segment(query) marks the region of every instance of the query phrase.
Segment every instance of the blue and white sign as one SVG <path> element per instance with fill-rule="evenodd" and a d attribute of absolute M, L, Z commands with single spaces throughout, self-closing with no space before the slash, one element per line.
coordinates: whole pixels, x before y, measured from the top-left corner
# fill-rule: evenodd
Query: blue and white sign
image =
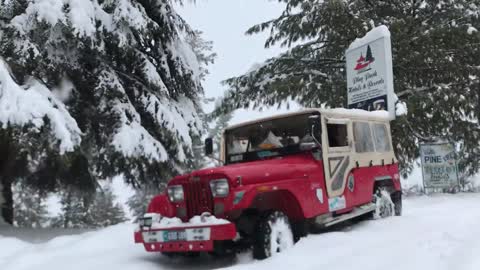
<path fill-rule="evenodd" d="M 424 144 L 420 145 L 420 150 L 424 184 L 425 188 L 449 188 L 458 185 L 458 179 L 456 157 L 454 145 L 449 143 L 443 143 L 439 144 Z"/>

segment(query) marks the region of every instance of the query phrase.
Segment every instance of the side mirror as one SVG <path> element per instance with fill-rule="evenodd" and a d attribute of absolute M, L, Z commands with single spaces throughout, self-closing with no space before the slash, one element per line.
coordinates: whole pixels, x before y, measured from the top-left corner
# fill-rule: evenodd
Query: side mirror
<path fill-rule="evenodd" d="M 319 128 L 320 128 L 320 115 L 317 115 L 313 114 L 308 117 L 308 130 L 312 136 L 314 135 L 316 130 Z"/>
<path fill-rule="evenodd" d="M 205 155 L 207 156 L 211 156 L 213 153 L 213 140 L 212 138 L 208 138 L 204 140 L 206 141 L 204 143 Z"/>
<path fill-rule="evenodd" d="M 312 115 L 308 117 L 308 126 L 310 130 L 310 131 L 313 135 L 315 129 L 319 128 L 320 126 L 320 116 L 318 115 Z"/>

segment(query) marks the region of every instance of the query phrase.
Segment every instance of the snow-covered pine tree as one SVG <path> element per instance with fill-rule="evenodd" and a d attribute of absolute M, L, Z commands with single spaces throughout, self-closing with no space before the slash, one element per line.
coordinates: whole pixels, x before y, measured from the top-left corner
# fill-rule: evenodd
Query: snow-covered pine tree
<path fill-rule="evenodd" d="M 480 169 L 480 71 L 478 67 L 480 57 L 480 0 L 468 0 L 382 1 L 356 0 L 280 0 L 286 4 L 285 10 L 279 17 L 252 27 L 246 33 L 251 34 L 267 31 L 271 34 L 264 46 L 280 45 L 290 47 L 287 52 L 269 60 L 254 70 L 242 76 L 229 79 L 225 82 L 230 89 L 225 96 L 221 112 L 249 106 L 258 107 L 280 103 L 292 99 L 307 107 L 346 107 L 345 51 L 354 39 L 362 36 L 374 26 L 387 25 L 392 35 L 394 70 L 394 86 L 399 99 L 408 104 L 408 115 L 393 122 L 393 135 L 395 149 L 405 173 L 418 155 L 418 141 L 438 137 L 459 143 L 462 149 L 460 167 L 470 175 Z"/>
<path fill-rule="evenodd" d="M 127 220 L 123 208 L 120 204 L 115 202 L 116 197 L 113 193 L 110 187 L 107 186 L 100 190 L 95 194 L 95 198 L 93 202 L 90 207 L 88 212 L 93 222 L 91 225 L 95 227 L 105 227 L 113 225 L 118 224 Z"/>
<path fill-rule="evenodd" d="M 197 35 L 173 9 L 171 1 L 151 0 L 0 0 L 0 132 L 0 175 L 5 197 L 4 211 L 7 221 L 12 221 L 11 184 L 20 177 L 43 188 L 53 189 L 58 183 L 75 184 L 83 189 L 95 190 L 95 181 L 123 173 L 127 182 L 137 187 L 147 182 L 159 183 L 184 170 L 192 167 L 192 139 L 199 137 L 204 128 L 199 101 L 203 94 L 201 80 L 206 62 L 199 62 L 194 50 L 186 40 L 197 40 Z"/>
<path fill-rule="evenodd" d="M 95 193 L 88 193 L 71 186 L 64 189 L 60 192 L 60 196 L 61 212 L 57 217 L 52 218 L 51 225 L 52 227 L 63 228 L 93 228 L 95 222 L 89 212 L 90 207 L 93 203 L 95 197 Z"/>
<path fill-rule="evenodd" d="M 47 225 L 48 218 L 48 213 L 47 206 L 45 200 L 45 196 L 30 186 L 25 186 L 20 182 L 15 185 L 14 190 L 14 209 L 15 213 L 14 218 L 14 225 L 18 227 L 31 228 L 41 228 Z"/>
<path fill-rule="evenodd" d="M 204 77 L 209 74 L 209 70 L 205 67 L 214 63 L 217 56 L 217 54 L 213 52 L 213 41 L 207 41 L 202 37 L 203 33 L 202 31 L 195 30 L 193 35 L 187 35 L 186 41 L 191 47 L 196 56 L 198 62 L 203 64 L 203 66 L 200 66 L 200 73 L 199 75 L 202 80 L 206 78 Z"/>
<path fill-rule="evenodd" d="M 134 216 L 134 221 L 141 217 L 146 213 L 148 205 L 153 197 L 158 194 L 159 194 L 161 190 L 164 186 L 159 187 L 157 186 L 147 184 L 136 190 L 134 195 L 128 199 L 127 204 Z"/>
<path fill-rule="evenodd" d="M 233 117 L 233 112 L 228 112 L 220 115 L 211 122 L 213 122 L 213 126 L 209 131 L 209 137 L 213 138 L 214 144 L 214 152 L 217 158 L 221 158 L 219 156 L 221 148 L 221 140 L 223 133 L 224 129 L 228 127 L 229 123 Z"/>

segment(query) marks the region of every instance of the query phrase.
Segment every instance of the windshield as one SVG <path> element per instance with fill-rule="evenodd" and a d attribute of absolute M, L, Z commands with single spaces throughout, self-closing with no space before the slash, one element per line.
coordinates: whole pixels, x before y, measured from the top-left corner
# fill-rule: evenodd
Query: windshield
<path fill-rule="evenodd" d="M 299 143 L 304 142 L 314 142 L 308 126 L 308 118 L 314 114 L 310 113 L 307 114 L 296 115 L 283 118 L 260 122 L 253 124 L 226 131 L 225 135 L 226 149 L 226 163 L 233 163 L 251 161 L 296 153 L 300 151 Z M 320 139 L 320 127 L 315 130 L 317 139 Z"/>

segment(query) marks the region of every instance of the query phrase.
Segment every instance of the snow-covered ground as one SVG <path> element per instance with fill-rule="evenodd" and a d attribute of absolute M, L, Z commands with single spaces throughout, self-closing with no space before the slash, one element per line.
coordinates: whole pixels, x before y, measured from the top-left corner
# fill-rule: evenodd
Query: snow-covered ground
<path fill-rule="evenodd" d="M 447 195 L 438 195 L 407 198 L 404 202 L 404 216 L 374 221 L 366 221 L 331 232 L 310 236 L 302 240 L 293 248 L 285 253 L 263 261 L 253 261 L 248 253 L 240 254 L 235 261 L 226 259 L 215 261 L 207 256 L 194 259 L 168 259 L 158 254 L 145 253 L 142 246 L 133 244 L 132 234 L 134 227 L 130 224 L 124 224 L 93 232 L 88 232 L 77 235 L 61 236 L 40 243 L 31 232 L 19 231 L 15 232 L 9 231 L 7 237 L 1 235 L 5 235 L 5 230 L 0 230 L 0 269 L 13 270 L 42 269 L 57 270 L 113 269 L 117 270 L 138 269 L 147 270 L 188 269 L 199 270 L 203 269 L 224 268 L 239 270 L 257 270 L 273 269 L 277 270 L 324 269 L 332 270 L 341 269 L 386 269 L 390 270 L 403 269 L 441 270 L 445 269 L 466 270 L 480 269 L 480 214 L 477 207 L 480 203 L 480 194 L 465 194 Z M 37 240 L 35 244 L 17 238 L 23 235 L 23 239 L 33 238 Z"/>

